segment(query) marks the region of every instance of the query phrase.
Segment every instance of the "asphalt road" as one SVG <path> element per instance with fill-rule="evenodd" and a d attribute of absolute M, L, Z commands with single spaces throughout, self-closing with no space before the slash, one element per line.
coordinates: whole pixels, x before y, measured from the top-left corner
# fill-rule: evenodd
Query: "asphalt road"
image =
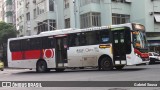
<path fill-rule="evenodd" d="M 99 71 L 96 69 L 87 69 L 79 70 L 81 69 L 73 70 L 66 70 L 63 72 L 55 72 L 53 69 L 51 72 L 47 73 L 36 73 L 35 70 L 21 69 L 5 69 L 4 71 L 0 71 L 0 81 L 160 81 L 160 64 L 154 64 L 154 65 L 136 66 L 127 66 L 122 70 L 103 71 Z M 124 87 L 126 88 L 120 87 L 115 87 L 117 88 L 111 87 L 66 87 L 68 88 L 63 87 L 57 88 L 59 87 L 55 87 L 53 88 L 49 87 L 47 88 L 13 88 L 11 89 L 14 90 L 29 90 L 27 89 L 34 90 L 74 90 L 160 90 L 160 87 Z M 11 88 L 0 88 L 0 90 L 10 90 Z"/>

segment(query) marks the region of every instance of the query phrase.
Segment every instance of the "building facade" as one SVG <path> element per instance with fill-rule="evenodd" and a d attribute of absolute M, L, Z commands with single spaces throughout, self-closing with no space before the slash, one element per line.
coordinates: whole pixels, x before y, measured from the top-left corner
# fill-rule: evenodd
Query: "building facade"
<path fill-rule="evenodd" d="M 0 0 L 0 21 L 4 20 L 3 19 L 3 18 L 2 11 L 3 13 L 2 4 L 3 0 Z"/>
<path fill-rule="evenodd" d="M 131 22 L 141 23 L 141 24 L 145 25 L 150 46 L 152 51 L 158 50 L 160 45 L 160 1 L 158 0 L 16 0 L 16 22 L 17 30 L 19 30 L 19 36 L 32 35 L 39 34 L 40 32 L 53 30 L 57 29 L 72 28 L 85 28 L 99 26 L 103 26 L 115 24 L 119 24 Z"/>
<path fill-rule="evenodd" d="M 16 11 L 15 4 L 15 0 L 2 0 L 2 18 L 4 22 L 12 24 L 16 26 L 16 22 L 15 24 L 16 21 L 15 12 Z"/>
<path fill-rule="evenodd" d="M 15 9 L 16 4 L 15 6 L 15 0 L 0 0 L 0 21 L 3 21 L 7 23 L 14 24 L 16 27 L 16 22 L 15 24 L 16 20 L 16 14 L 15 16 L 16 12 L 15 14 L 16 8 Z"/>

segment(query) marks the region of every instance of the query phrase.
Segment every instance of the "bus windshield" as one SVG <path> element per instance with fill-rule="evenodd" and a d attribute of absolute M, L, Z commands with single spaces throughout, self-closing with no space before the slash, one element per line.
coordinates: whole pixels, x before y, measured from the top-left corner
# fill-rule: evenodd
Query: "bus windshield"
<path fill-rule="evenodd" d="M 148 47 L 147 42 L 145 32 L 141 31 L 134 31 L 133 34 L 133 44 L 135 48 L 140 49 L 147 49 L 147 45 Z"/>

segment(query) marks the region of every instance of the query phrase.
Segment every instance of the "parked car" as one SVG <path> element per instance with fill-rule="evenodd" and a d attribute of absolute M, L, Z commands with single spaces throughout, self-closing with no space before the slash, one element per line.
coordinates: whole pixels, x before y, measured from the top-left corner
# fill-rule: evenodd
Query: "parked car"
<path fill-rule="evenodd" d="M 3 71 L 4 69 L 4 65 L 3 61 L 0 60 L 0 70 Z"/>
<path fill-rule="evenodd" d="M 156 61 L 160 61 L 160 55 L 157 53 L 153 52 L 149 52 L 150 64 L 152 64 L 156 62 Z"/>

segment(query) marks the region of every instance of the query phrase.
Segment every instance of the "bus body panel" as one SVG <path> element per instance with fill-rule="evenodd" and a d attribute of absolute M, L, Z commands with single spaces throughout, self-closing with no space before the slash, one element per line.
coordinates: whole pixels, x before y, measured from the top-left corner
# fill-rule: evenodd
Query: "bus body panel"
<path fill-rule="evenodd" d="M 8 67 L 21 68 L 36 68 L 37 61 L 42 58 L 36 58 L 41 56 L 39 56 L 40 52 L 39 52 L 40 50 L 35 51 L 35 50 L 31 51 L 26 51 L 25 50 L 24 55 L 26 58 L 24 59 L 19 59 L 23 57 L 23 56 L 17 56 L 19 55 L 23 52 L 16 52 L 16 56 L 12 56 L 15 55 L 15 52 L 7 52 L 8 58 Z M 46 61 L 48 68 L 56 68 L 55 57 L 54 52 L 55 54 L 55 49 L 45 49 L 47 50 L 43 50 L 43 59 Z M 47 54 L 49 54 L 48 51 L 53 51 L 51 56 L 49 55 Z M 8 51 L 10 51 L 9 49 L 9 45 L 8 47 Z"/>
<path fill-rule="evenodd" d="M 111 53 L 111 47 L 107 48 L 99 48 L 100 45 L 91 45 L 87 46 L 75 47 L 70 47 L 68 51 L 68 67 L 91 67 L 98 66 L 98 61 L 100 56 L 105 54 L 106 55 L 110 56 L 111 57 L 112 57 L 110 53 Z"/>
<path fill-rule="evenodd" d="M 127 65 L 134 65 L 143 63 L 142 59 L 139 57 L 135 55 L 133 46 L 132 45 L 132 50 L 131 54 L 127 54 L 126 59 L 127 57 Z"/>
<path fill-rule="evenodd" d="M 78 30 L 72 29 L 61 31 L 61 30 L 46 32 L 43 33 L 38 35 L 23 37 L 18 38 L 13 38 L 8 40 L 8 48 L 7 52 L 8 58 L 8 67 L 21 68 L 36 68 L 37 61 L 40 59 L 42 59 L 46 61 L 48 69 L 49 68 L 57 68 L 56 63 L 56 53 L 55 48 L 44 49 L 40 50 L 27 51 L 21 52 L 21 51 L 14 53 L 13 51 L 11 54 L 10 45 L 10 41 L 17 40 L 25 39 L 29 38 L 42 37 L 58 35 L 65 35 L 73 33 L 78 33 L 90 31 L 99 30 L 104 29 L 108 29 L 108 27 L 106 26 L 101 26 L 103 27 L 99 27 L 90 29 L 76 29 Z M 64 68 L 69 67 L 97 67 L 99 58 L 103 55 L 107 55 L 108 56 L 112 59 L 114 65 L 112 46 L 112 43 L 107 43 L 105 44 L 89 45 L 70 47 L 68 47 L 67 52 L 67 57 L 68 62 L 66 64 L 65 62 Z M 126 54 L 126 64 L 122 64 L 125 65 L 134 65 L 144 63 L 150 62 L 142 60 L 142 58 L 135 54 L 133 45 L 132 43 L 131 44 L 132 49 L 130 54 Z M 128 24 L 113 25 L 111 26 L 112 28 L 123 27 L 129 27 L 131 30 L 132 32 L 132 24 L 130 23 L 126 23 Z M 27 58 L 26 59 L 22 59 L 24 58 L 23 54 L 25 54 Z M 132 35 L 131 33 L 131 41 L 132 42 L 133 42 Z M 43 55 L 40 54 L 43 53 Z M 48 52 L 49 54 L 49 55 L 47 54 Z M 49 53 L 50 52 L 52 53 Z M 34 55 L 35 54 L 37 55 Z M 41 58 L 38 58 L 39 57 Z"/>

